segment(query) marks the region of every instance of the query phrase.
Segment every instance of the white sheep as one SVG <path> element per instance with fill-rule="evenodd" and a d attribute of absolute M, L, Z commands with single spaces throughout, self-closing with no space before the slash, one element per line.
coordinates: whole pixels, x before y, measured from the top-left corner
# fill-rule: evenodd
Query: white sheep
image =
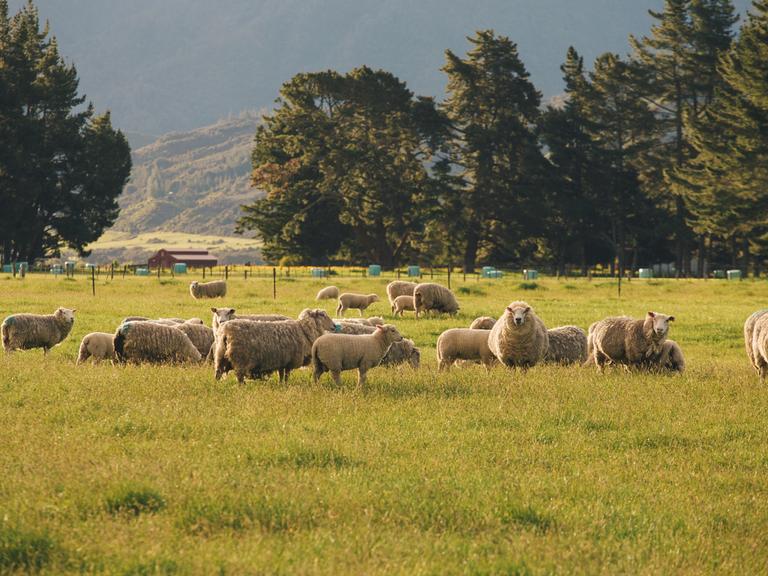
<path fill-rule="evenodd" d="M 310 362 L 312 343 L 326 331 L 335 330 L 334 323 L 325 311 L 304 309 L 296 320 L 269 322 L 260 322 L 238 319 L 227 321 L 219 326 L 216 336 L 214 356 L 215 378 L 218 380 L 229 371 L 235 371 L 239 383 L 243 383 L 246 377 L 261 378 L 277 371 L 281 382 L 286 382 L 291 370 L 305 366 Z"/>
<path fill-rule="evenodd" d="M 291 318 L 287 316 L 279 314 L 258 314 L 244 315 L 236 314 L 236 308 L 218 307 L 220 308 L 212 307 L 211 310 L 213 314 L 212 321 L 212 327 L 215 332 L 220 325 L 230 320 L 239 319 L 264 322 L 291 320 Z"/>
<path fill-rule="evenodd" d="M 338 305 L 336 311 L 336 315 L 340 317 L 344 316 L 346 310 L 351 309 L 358 309 L 360 316 L 362 316 L 363 311 L 369 307 L 372 304 L 379 301 L 378 295 L 374 294 L 368 294 L 368 295 L 352 293 L 342 293 L 338 299 Z"/>
<path fill-rule="evenodd" d="M 120 324 L 114 336 L 114 348 L 116 356 L 121 363 L 129 362 L 134 363 L 170 363 L 197 362 L 201 361 L 201 355 L 187 335 L 176 327 L 150 322 L 139 321 Z"/>
<path fill-rule="evenodd" d="M 649 362 L 648 367 L 651 371 L 670 372 L 684 373 L 685 369 L 685 359 L 681 348 L 675 341 L 667 338 L 661 346 L 661 350 L 658 356 L 654 358 Z"/>
<path fill-rule="evenodd" d="M 495 324 L 496 320 L 495 318 L 486 316 L 481 316 L 472 321 L 469 327 L 471 329 L 491 330 Z"/>
<path fill-rule="evenodd" d="M 317 293 L 316 298 L 317 301 L 331 299 L 336 299 L 339 297 L 340 291 L 338 287 L 334 286 L 329 286 L 322 289 Z"/>
<path fill-rule="evenodd" d="M 3 347 L 7 353 L 20 349 L 26 349 L 43 348 L 45 354 L 52 348 L 64 340 L 70 332 L 74 323 L 76 309 L 59 308 L 51 315 L 25 314 L 16 314 L 6 317 L 0 327 Z"/>
<path fill-rule="evenodd" d="M 217 280 L 203 283 L 196 281 L 191 282 L 189 288 L 190 294 L 194 299 L 213 298 L 223 298 L 227 292 L 227 285 L 225 280 Z"/>
<path fill-rule="evenodd" d="M 481 362 L 487 369 L 495 364 L 496 358 L 489 348 L 488 341 L 490 330 L 476 329 L 455 328 L 444 331 L 437 340 L 436 351 L 439 370 L 448 370 L 458 360 Z"/>
<path fill-rule="evenodd" d="M 521 301 L 511 303 L 506 309 L 504 313 L 495 324 L 489 335 L 489 347 L 499 361 L 506 366 L 528 368 L 545 359 L 548 349 L 549 343 L 547 331 L 543 323 L 528 304 Z"/>
<path fill-rule="evenodd" d="M 755 361 L 753 350 L 753 338 L 755 325 L 759 318 L 768 313 L 768 309 L 764 309 L 755 312 L 748 317 L 744 325 L 744 338 L 747 355 L 753 367 L 759 374 L 759 368 Z"/>
<path fill-rule="evenodd" d="M 414 305 L 417 319 L 423 312 L 434 311 L 441 313 L 446 313 L 452 316 L 456 314 L 460 307 L 452 291 L 445 287 L 434 283 L 420 283 L 414 289 Z"/>
<path fill-rule="evenodd" d="M 582 328 L 575 326 L 564 326 L 547 330 L 549 344 L 548 349 L 545 359 L 546 362 L 566 365 L 576 363 L 582 363 L 586 361 L 588 350 L 588 340 L 586 332 Z"/>
<path fill-rule="evenodd" d="M 751 356 L 753 365 L 761 380 L 765 380 L 768 375 L 768 314 L 761 314 L 755 320 L 752 327 L 752 345 Z"/>
<path fill-rule="evenodd" d="M 114 334 L 101 332 L 92 332 L 83 337 L 80 344 L 78 357 L 76 363 L 78 364 L 92 357 L 97 364 L 102 360 L 106 360 L 113 361 L 115 357 L 114 344 L 113 345 Z"/>
<path fill-rule="evenodd" d="M 396 280 L 389 283 L 386 288 L 388 299 L 391 305 L 392 305 L 397 297 L 403 295 L 410 296 L 414 296 L 414 290 L 418 284 L 414 282 Z"/>
<path fill-rule="evenodd" d="M 366 335 L 351 335 L 331 333 L 322 336 L 316 340 L 312 347 L 313 378 L 316 383 L 325 371 L 330 371 L 336 385 L 341 385 L 341 371 L 358 369 L 358 386 L 365 386 L 367 371 L 380 364 L 386 353 L 393 343 L 402 340 L 402 336 L 393 325 L 385 324 L 374 329 L 374 333 Z"/>
<path fill-rule="evenodd" d="M 628 317 L 609 317 L 595 323 L 589 328 L 588 349 L 592 354 L 587 363 L 594 362 L 602 374 L 606 363 L 623 364 L 629 367 L 638 366 L 649 359 L 660 354 L 662 346 L 667 337 L 669 329 L 669 323 L 675 320 L 674 316 L 670 316 L 655 312 L 649 312 L 644 319 L 636 319 Z"/>
<path fill-rule="evenodd" d="M 391 310 L 394 316 L 403 316 L 405 311 L 415 311 L 414 297 L 407 295 L 402 295 L 395 298 L 394 302 L 392 303 Z"/>
<path fill-rule="evenodd" d="M 403 338 L 403 340 L 392 344 L 381 362 L 381 366 L 394 366 L 406 363 L 410 364 L 415 369 L 419 367 L 420 363 L 420 350 L 417 348 L 412 340 Z M 336 326 L 336 333 L 357 335 L 374 333 L 378 325 L 372 326 L 361 324 L 352 320 L 335 320 Z"/>
<path fill-rule="evenodd" d="M 365 318 L 334 318 L 334 322 L 341 323 L 351 323 L 363 325 L 368 326 L 372 326 L 383 325 L 385 322 L 383 318 L 376 316 Z"/>
<path fill-rule="evenodd" d="M 174 327 L 186 334 L 195 347 L 200 353 L 202 358 L 208 358 L 215 339 L 214 332 L 212 329 L 202 324 L 185 322 L 174 326 Z"/>

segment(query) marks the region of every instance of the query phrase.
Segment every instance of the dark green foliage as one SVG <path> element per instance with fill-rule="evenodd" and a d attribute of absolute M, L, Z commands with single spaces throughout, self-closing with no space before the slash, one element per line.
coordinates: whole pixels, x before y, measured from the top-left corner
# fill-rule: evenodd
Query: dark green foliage
<path fill-rule="evenodd" d="M 52 561 L 58 549 L 56 542 L 48 535 L 44 533 L 24 531 L 3 524 L 0 528 L 0 572 L 4 573 L 11 572 L 18 572 L 31 573 L 38 572 Z"/>
<path fill-rule="evenodd" d="M 165 508 L 166 502 L 162 495 L 154 489 L 142 486 L 130 485 L 119 486 L 106 497 L 104 502 L 105 508 L 109 513 L 114 515 L 123 514 L 137 516 L 142 514 L 159 512 Z"/>
<path fill-rule="evenodd" d="M 83 108 L 85 97 L 78 94 L 78 77 L 74 66 L 67 64 L 59 53 L 56 38 L 49 38 L 47 26 L 41 31 L 36 7 L 31 1 L 12 17 L 8 16 L 7 1 L 0 3 L 0 141 L 3 145 L 0 149 L 0 243 L 3 261 L 28 260 L 57 254 L 64 244 L 83 253 L 85 245 L 99 237 L 104 229 L 113 223 L 118 213 L 117 198 L 129 176 L 131 165 L 129 146 L 122 133 L 112 128 L 109 114 L 96 115 L 91 105 Z"/>

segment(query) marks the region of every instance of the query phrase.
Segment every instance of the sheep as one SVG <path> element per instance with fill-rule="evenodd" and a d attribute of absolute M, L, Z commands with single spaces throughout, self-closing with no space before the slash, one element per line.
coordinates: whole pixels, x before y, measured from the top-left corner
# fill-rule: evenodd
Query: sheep
<path fill-rule="evenodd" d="M 51 315 L 25 314 L 17 314 L 6 317 L 0 327 L 0 333 L 2 337 L 2 344 L 6 354 L 18 349 L 43 348 L 44 356 L 52 348 L 64 340 L 70 332 L 73 326 L 76 309 L 71 309 L 60 307 Z"/>
<path fill-rule="evenodd" d="M 411 311 L 415 311 L 414 298 L 413 296 L 406 295 L 402 295 L 395 298 L 394 302 L 392 303 L 391 310 L 394 316 L 403 316 L 405 310 Z"/>
<path fill-rule="evenodd" d="M 455 328 L 444 331 L 438 338 L 436 349 L 439 370 L 448 370 L 458 360 L 480 361 L 488 370 L 497 360 L 489 348 L 488 341 L 491 330 Z"/>
<path fill-rule="evenodd" d="M 211 349 L 214 342 L 214 331 L 210 328 L 204 325 L 195 323 L 184 322 L 174 327 L 186 334 L 200 354 L 202 358 L 208 358 Z"/>
<path fill-rule="evenodd" d="M 492 317 L 482 316 L 477 318 L 470 324 L 469 328 L 472 329 L 491 330 L 495 324 L 496 320 Z"/>
<path fill-rule="evenodd" d="M 489 347 L 498 360 L 506 366 L 528 368 L 543 360 L 548 352 L 549 342 L 547 331 L 543 323 L 527 303 L 517 300 L 509 305 L 502 316 L 495 324 L 489 335 Z"/>
<path fill-rule="evenodd" d="M 339 297 L 340 291 L 338 287 L 334 286 L 329 286 L 322 289 L 317 293 L 316 298 L 317 301 L 331 299 L 336 299 Z"/>
<path fill-rule="evenodd" d="M 221 324 L 216 335 L 214 358 L 215 376 L 217 380 L 231 370 L 235 371 L 239 383 L 243 384 L 246 377 L 259 378 L 277 371 L 280 382 L 287 382 L 290 371 L 309 364 L 313 342 L 326 331 L 336 330 L 334 323 L 325 311 L 318 309 L 304 309 L 296 320 L 291 320 L 272 322 L 257 322 L 239 319 L 231 320 Z"/>
<path fill-rule="evenodd" d="M 420 351 L 415 345 L 413 341 L 405 338 L 402 341 L 393 343 L 381 362 L 381 366 L 394 366 L 408 362 L 415 369 L 419 367 L 420 363 Z M 375 332 L 377 326 L 368 326 L 347 319 L 346 321 L 336 322 L 336 333 L 355 335 L 367 334 L 371 334 Z"/>
<path fill-rule="evenodd" d="M 203 283 L 196 281 L 191 282 L 189 289 L 191 295 L 194 299 L 213 298 L 223 298 L 227 292 L 227 286 L 226 281 L 220 280 Z"/>
<path fill-rule="evenodd" d="M 326 371 L 330 371 L 334 381 L 338 386 L 341 382 L 341 372 L 345 370 L 358 369 L 358 386 L 363 387 L 366 382 L 366 375 L 368 370 L 379 365 L 392 344 L 404 339 L 393 325 L 385 324 L 374 329 L 374 333 L 366 335 L 326 334 L 317 339 L 312 347 L 313 380 L 317 383 L 321 375 Z"/>
<path fill-rule="evenodd" d="M 413 296 L 414 290 L 418 284 L 414 282 L 397 280 L 389 283 L 386 288 L 388 299 L 391 305 L 393 305 L 395 299 L 399 296 Z"/>
<path fill-rule="evenodd" d="M 669 323 L 675 320 L 674 316 L 649 311 L 644 319 L 635 319 L 628 317 L 609 317 L 595 323 L 591 326 L 588 340 L 588 352 L 592 353 L 587 363 L 593 362 L 597 365 L 598 371 L 602 373 L 606 363 L 612 363 L 623 364 L 629 367 L 636 366 L 649 359 L 660 354 L 662 346 L 668 334 L 669 328 Z"/>
<path fill-rule="evenodd" d="M 113 361 L 115 357 L 114 345 L 113 342 L 114 334 L 101 332 L 92 332 L 83 337 L 80 344 L 78 357 L 76 363 L 79 364 L 92 357 L 97 364 L 102 360 L 108 360 Z"/>
<path fill-rule="evenodd" d="M 185 322 L 185 319 L 181 318 L 158 318 L 157 321 L 163 322 L 167 322 L 175 324 L 181 324 Z"/>
<path fill-rule="evenodd" d="M 205 324 L 203 320 L 197 317 L 193 317 L 188 319 L 183 322 L 184 324 L 203 325 Z"/>
<path fill-rule="evenodd" d="M 374 316 L 375 317 L 363 318 L 335 318 L 334 321 L 338 323 L 353 323 L 368 326 L 375 326 L 384 324 L 385 322 L 383 318 Z"/>
<path fill-rule="evenodd" d="M 583 363 L 587 360 L 588 344 L 588 340 L 586 332 L 578 326 L 564 326 L 548 330 L 549 347 L 546 355 L 544 359 L 546 362 L 566 365 L 576 363 Z"/>
<path fill-rule="evenodd" d="M 759 369 L 756 363 L 753 351 L 753 338 L 755 325 L 759 318 L 768 313 L 768 309 L 764 309 L 753 313 L 746 319 L 744 326 L 744 338 L 747 355 L 753 367 L 759 374 Z"/>
<path fill-rule="evenodd" d="M 764 380 L 768 374 L 768 314 L 759 314 L 757 318 L 752 322 L 751 330 L 752 334 L 752 343 L 751 356 L 753 365 L 761 380 Z M 747 329 L 745 325 L 745 334 Z"/>
<path fill-rule="evenodd" d="M 380 301 L 378 295 L 374 294 L 362 295 L 364 294 L 344 293 L 338 297 L 338 305 L 336 311 L 336 315 L 342 317 L 347 309 L 358 309 L 360 316 L 362 316 L 363 311 L 369 307 L 372 303 Z"/>
<path fill-rule="evenodd" d="M 121 324 L 134 321 L 148 321 L 151 319 L 150 318 L 143 316 L 129 316 L 122 319 Z"/>
<path fill-rule="evenodd" d="M 674 372 L 683 373 L 685 370 L 685 361 L 684 356 L 680 347 L 674 340 L 667 339 L 663 342 L 659 354 L 650 359 L 645 363 L 645 367 L 651 371 L 662 372 Z"/>
<path fill-rule="evenodd" d="M 220 325 L 230 320 L 240 319 L 265 322 L 291 320 L 288 316 L 277 314 L 243 315 L 235 315 L 236 308 L 219 307 L 221 308 L 212 307 L 211 310 L 213 314 L 212 321 L 212 327 L 215 332 Z"/>
<path fill-rule="evenodd" d="M 454 294 L 448 289 L 438 284 L 430 283 L 420 283 L 414 289 L 414 302 L 417 319 L 421 313 L 433 310 L 443 313 L 447 313 L 452 316 L 456 314 L 460 308 Z"/>
<path fill-rule="evenodd" d="M 114 347 L 116 356 L 121 363 L 140 363 L 144 362 L 153 363 L 167 363 L 198 362 L 202 359 L 200 353 L 186 334 L 176 327 L 150 322 L 129 322 L 120 325 L 114 336 Z"/>

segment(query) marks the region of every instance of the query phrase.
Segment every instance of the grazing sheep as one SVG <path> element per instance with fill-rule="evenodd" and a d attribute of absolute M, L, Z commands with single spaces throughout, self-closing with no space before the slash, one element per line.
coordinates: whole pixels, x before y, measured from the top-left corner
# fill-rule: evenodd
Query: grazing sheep
<path fill-rule="evenodd" d="M 394 316 L 403 316 L 405 310 L 411 311 L 415 311 L 414 297 L 407 295 L 402 295 L 395 298 L 394 302 L 392 303 L 391 310 Z"/>
<path fill-rule="evenodd" d="M 52 348 L 64 340 L 70 332 L 73 326 L 75 309 L 62 308 L 60 307 L 51 315 L 25 314 L 17 314 L 6 317 L 0 327 L 3 347 L 7 354 L 18 349 L 24 349 L 43 348 L 45 354 Z"/>
<path fill-rule="evenodd" d="M 121 322 L 121 324 L 134 321 L 148 321 L 151 319 L 150 318 L 142 316 L 129 316 L 124 318 Z"/>
<path fill-rule="evenodd" d="M 334 381 L 338 386 L 341 382 L 341 372 L 345 370 L 358 369 L 358 386 L 365 386 L 367 371 L 380 364 L 386 353 L 392 344 L 403 339 L 394 325 L 386 324 L 375 328 L 373 333 L 366 335 L 326 334 L 317 339 L 312 347 L 313 378 L 316 383 L 325 371 L 330 371 Z"/>
<path fill-rule="evenodd" d="M 489 347 L 498 360 L 506 366 L 528 368 L 545 359 L 549 346 L 549 340 L 546 328 L 543 323 L 528 304 L 520 300 L 509 305 L 502 316 L 495 324 L 489 335 Z"/>
<path fill-rule="evenodd" d="M 606 363 L 624 364 L 628 366 L 639 365 L 650 358 L 659 355 L 663 344 L 667 337 L 670 322 L 674 321 L 674 317 L 659 313 L 649 312 L 644 319 L 635 319 L 628 317 L 609 317 L 595 323 L 591 326 L 588 341 L 588 349 L 591 353 L 588 363 L 593 362 L 597 365 L 598 371 L 602 373 Z"/>
<path fill-rule="evenodd" d="M 565 365 L 576 363 L 583 363 L 587 360 L 588 344 L 588 340 L 586 332 L 578 326 L 564 326 L 556 328 L 547 331 L 549 342 L 548 350 L 544 360 L 551 363 L 557 363 Z"/>
<path fill-rule="evenodd" d="M 186 334 L 195 347 L 200 353 L 201 357 L 207 359 L 209 355 L 215 339 L 213 330 L 205 325 L 185 322 L 174 327 Z"/>
<path fill-rule="evenodd" d="M 321 301 L 319 300 L 336 299 L 339 297 L 340 291 L 338 287 L 334 286 L 329 286 L 322 289 L 318 292 L 316 296 L 316 300 Z"/>
<path fill-rule="evenodd" d="M 372 326 L 383 325 L 385 322 L 383 318 L 374 316 L 375 317 L 363 318 L 337 318 L 333 320 L 336 322 L 349 323 L 353 323 L 368 326 Z"/>
<path fill-rule="evenodd" d="M 421 283 L 416 286 L 414 290 L 414 305 L 417 319 L 421 313 L 433 310 L 442 313 L 446 313 L 452 316 L 458 312 L 459 306 L 454 294 L 448 289 L 438 284 L 430 283 Z"/>
<path fill-rule="evenodd" d="M 212 307 L 211 310 L 213 312 L 212 323 L 213 330 L 216 331 L 220 325 L 230 320 L 238 319 L 265 322 L 291 320 L 291 318 L 287 316 L 278 314 L 264 314 L 242 315 L 235 315 L 235 308 L 220 308 Z"/>
<path fill-rule="evenodd" d="M 213 298 L 223 298 L 227 292 L 227 286 L 226 281 L 220 280 L 203 283 L 196 281 L 191 282 L 189 289 L 191 295 L 194 299 Z"/>
<path fill-rule="evenodd" d="M 745 322 L 744 327 L 744 338 L 747 355 L 752 365 L 759 374 L 759 369 L 755 361 L 753 350 L 753 338 L 755 325 L 759 318 L 768 313 L 768 309 L 764 309 L 756 312 L 749 316 Z"/>
<path fill-rule="evenodd" d="M 114 336 L 114 347 L 116 356 L 121 363 L 129 362 L 134 363 L 172 363 L 197 362 L 201 361 L 201 355 L 188 336 L 177 327 L 160 324 L 153 322 L 129 322 L 120 325 Z"/>
<path fill-rule="evenodd" d="M 752 352 L 751 356 L 753 365 L 761 380 L 764 380 L 768 374 L 768 314 L 761 314 L 754 322 L 752 328 Z"/>
<path fill-rule="evenodd" d="M 470 325 L 469 328 L 472 329 L 491 330 L 495 324 L 496 321 L 493 317 L 484 316 L 476 318 Z"/>
<path fill-rule="evenodd" d="M 178 326 L 184 322 L 178 322 L 173 319 L 165 319 L 161 318 L 159 319 L 149 320 L 147 321 L 155 324 L 173 327 Z"/>
<path fill-rule="evenodd" d="M 488 340 L 491 330 L 455 328 L 444 331 L 438 338 L 436 349 L 439 370 L 448 370 L 458 360 L 464 360 L 480 362 L 488 369 L 497 361 L 489 347 Z"/>
<path fill-rule="evenodd" d="M 185 324 L 189 324 L 204 325 L 204 321 L 200 318 L 194 317 L 188 319 L 184 321 Z"/>
<path fill-rule="evenodd" d="M 291 370 L 307 365 L 310 361 L 312 346 L 315 340 L 325 332 L 335 330 L 335 324 L 324 310 L 316 309 L 305 309 L 296 320 L 291 320 L 272 322 L 257 322 L 239 319 L 231 320 L 221 324 L 217 332 L 214 355 L 215 375 L 217 380 L 231 370 L 235 371 L 239 383 L 243 383 L 246 377 L 261 378 L 277 371 L 281 382 L 286 382 Z"/>
<path fill-rule="evenodd" d="M 388 299 L 391 305 L 393 305 L 395 299 L 399 296 L 414 296 L 414 290 L 418 284 L 414 282 L 396 280 L 388 284 L 386 288 Z"/>
<path fill-rule="evenodd" d="M 369 307 L 373 303 L 379 301 L 379 297 L 375 294 L 369 294 L 367 295 L 351 293 L 343 293 L 338 298 L 338 305 L 336 311 L 336 316 L 343 317 L 346 309 L 358 309 L 360 316 L 362 316 L 363 311 Z"/>
<path fill-rule="evenodd" d="M 113 361 L 115 357 L 114 344 L 113 345 L 114 334 L 101 332 L 92 332 L 83 337 L 80 344 L 78 357 L 76 363 L 78 364 L 92 357 L 97 364 L 102 360 L 108 360 Z"/>
<path fill-rule="evenodd" d="M 420 351 L 415 345 L 413 341 L 405 338 L 401 341 L 393 343 L 381 362 L 381 366 L 394 366 L 408 362 L 414 368 L 418 368 L 420 364 Z M 355 335 L 367 334 L 371 334 L 375 332 L 377 326 L 369 326 L 358 323 L 351 320 L 336 321 L 336 333 Z"/>
<path fill-rule="evenodd" d="M 650 371 L 665 372 L 676 372 L 681 373 L 685 371 L 685 361 L 684 356 L 680 347 L 674 340 L 666 339 L 662 345 L 660 353 L 648 361 L 646 366 Z"/>
<path fill-rule="evenodd" d="M 181 324 L 185 322 L 185 319 L 181 318 L 158 318 L 157 321 L 166 322 L 170 322 L 176 324 Z"/>

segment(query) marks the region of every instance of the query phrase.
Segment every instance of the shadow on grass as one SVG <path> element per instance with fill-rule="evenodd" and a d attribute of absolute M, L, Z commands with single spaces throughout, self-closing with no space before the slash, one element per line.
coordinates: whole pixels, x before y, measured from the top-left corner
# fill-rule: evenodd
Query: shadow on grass
<path fill-rule="evenodd" d="M 161 512 L 166 506 L 166 502 L 160 493 L 150 487 L 128 484 L 116 488 L 104 498 L 104 506 L 107 512 L 113 515 L 128 515 L 137 516 L 141 514 Z"/>
<path fill-rule="evenodd" d="M 60 554 L 60 549 L 55 540 L 46 533 L 33 531 L 26 531 L 0 524 L 0 573 L 31 573 L 38 572 L 53 562 L 55 557 Z"/>

